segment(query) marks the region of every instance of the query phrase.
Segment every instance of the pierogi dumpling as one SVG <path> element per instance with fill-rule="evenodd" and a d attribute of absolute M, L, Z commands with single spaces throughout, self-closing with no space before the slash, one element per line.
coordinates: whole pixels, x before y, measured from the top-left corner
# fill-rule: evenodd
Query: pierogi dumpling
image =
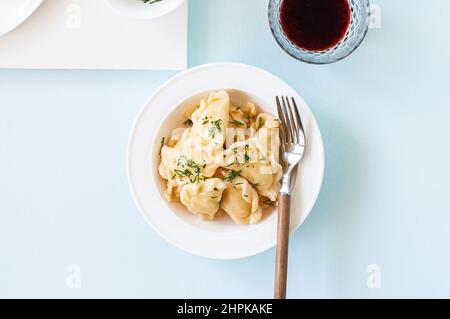
<path fill-rule="evenodd" d="M 225 182 L 216 178 L 210 178 L 212 179 L 207 179 L 196 184 L 185 185 L 182 189 L 180 196 L 181 202 L 194 214 L 205 220 L 213 220 L 220 207 L 222 200 L 222 194 L 226 186 Z"/>

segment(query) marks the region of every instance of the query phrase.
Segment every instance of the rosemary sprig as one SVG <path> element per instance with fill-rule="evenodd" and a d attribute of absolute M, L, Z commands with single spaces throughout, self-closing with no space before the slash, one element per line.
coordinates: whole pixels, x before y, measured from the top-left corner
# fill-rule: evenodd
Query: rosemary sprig
<path fill-rule="evenodd" d="M 222 131 L 222 127 L 221 129 L 222 123 L 222 119 L 219 119 L 215 121 L 210 122 L 214 125 L 209 129 L 208 133 L 210 137 L 214 139 L 215 137 L 216 131 L 220 134 Z"/>

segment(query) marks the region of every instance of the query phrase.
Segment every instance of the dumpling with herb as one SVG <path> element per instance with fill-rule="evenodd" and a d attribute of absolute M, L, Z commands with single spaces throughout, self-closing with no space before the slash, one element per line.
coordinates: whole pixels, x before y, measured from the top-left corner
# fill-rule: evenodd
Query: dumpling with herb
<path fill-rule="evenodd" d="M 208 178 L 213 176 L 219 165 L 212 163 L 208 163 L 200 159 L 192 158 L 182 153 L 179 149 L 163 146 L 161 150 L 161 163 L 159 167 L 159 172 L 161 176 L 174 186 L 181 186 L 187 184 L 197 183 Z"/>
<path fill-rule="evenodd" d="M 226 183 L 220 179 L 216 178 L 210 178 L 196 183 L 185 185 L 180 194 L 180 200 L 188 209 L 190 211 L 204 220 L 213 220 L 220 207 L 223 192 L 226 187 Z"/>
<path fill-rule="evenodd" d="M 248 180 L 255 187 L 259 194 L 269 198 L 270 200 L 275 201 L 278 195 L 280 188 L 280 182 L 282 175 L 282 168 L 276 159 L 273 153 L 264 150 L 263 144 L 259 143 L 257 137 L 241 142 L 237 142 L 232 145 L 222 154 L 216 157 L 216 161 L 221 167 L 235 171 L 239 171 L 241 176 Z"/>
<path fill-rule="evenodd" d="M 236 224 L 254 224 L 260 221 L 262 217 L 262 209 L 259 203 L 259 197 L 257 192 L 247 180 L 241 177 L 237 176 L 228 182 L 228 185 L 223 192 L 221 206 L 225 212 L 229 215 Z M 232 174 L 237 172 L 229 172 Z"/>
<path fill-rule="evenodd" d="M 193 123 L 191 136 L 196 135 L 201 139 L 203 147 L 212 153 L 213 149 L 217 148 L 221 149 L 225 141 L 227 124 L 229 120 L 230 104 L 230 99 L 228 93 L 225 91 L 219 91 L 221 92 L 211 93 L 207 101 L 202 100 L 199 107 L 192 115 L 192 121 Z"/>
<path fill-rule="evenodd" d="M 271 115 L 267 113 L 261 113 L 256 117 L 255 124 L 255 128 L 256 130 L 260 130 L 262 128 L 279 128 L 280 124 L 279 119 L 278 119 Z"/>

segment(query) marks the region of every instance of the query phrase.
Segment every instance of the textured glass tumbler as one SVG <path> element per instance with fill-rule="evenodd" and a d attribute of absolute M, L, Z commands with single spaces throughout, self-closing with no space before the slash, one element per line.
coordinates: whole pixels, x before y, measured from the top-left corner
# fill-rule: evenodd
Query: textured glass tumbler
<path fill-rule="evenodd" d="M 369 0 L 347 0 L 351 11 L 350 22 L 347 32 L 343 39 L 335 46 L 324 51 L 311 51 L 300 48 L 293 43 L 287 38 L 282 29 L 280 18 L 281 5 L 284 0 L 270 0 L 269 7 L 269 21 L 272 32 L 276 40 L 283 50 L 293 57 L 304 62 L 314 64 L 326 64 L 336 62 L 348 56 L 359 47 L 365 36 L 368 30 L 370 13 L 370 5 Z"/>

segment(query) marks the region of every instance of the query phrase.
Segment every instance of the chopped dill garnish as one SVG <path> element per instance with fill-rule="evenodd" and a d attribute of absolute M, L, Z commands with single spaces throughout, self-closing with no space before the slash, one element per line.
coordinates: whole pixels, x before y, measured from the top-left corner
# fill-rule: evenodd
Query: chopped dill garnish
<path fill-rule="evenodd" d="M 153 4 L 161 1 L 163 0 L 141 0 L 143 3 L 148 4 Z"/>
<path fill-rule="evenodd" d="M 250 158 L 247 152 L 244 154 L 244 164 L 249 162 Z"/>
<path fill-rule="evenodd" d="M 244 164 L 247 164 L 250 160 L 250 158 L 248 154 L 249 145 L 247 143 L 245 146 L 244 162 Z"/>
<path fill-rule="evenodd" d="M 195 160 L 189 159 L 183 155 L 181 155 L 177 160 L 177 166 L 182 169 L 175 169 L 174 172 L 177 177 L 181 180 L 188 178 L 190 183 L 198 183 L 206 179 L 205 177 L 201 175 L 201 166 L 193 161 Z"/>
<path fill-rule="evenodd" d="M 191 171 L 187 169 L 183 170 L 175 169 L 174 171 L 177 176 L 181 178 L 188 177 L 189 179 L 192 175 L 192 172 Z"/>
<path fill-rule="evenodd" d="M 222 131 L 222 119 L 219 119 L 215 121 L 210 122 L 214 125 L 208 131 L 209 136 L 213 138 L 214 140 L 216 132 L 218 132 L 220 134 Z"/>
<path fill-rule="evenodd" d="M 259 117 L 257 126 L 257 130 L 261 128 L 263 119 L 261 118 L 263 117 Z"/>
<path fill-rule="evenodd" d="M 219 120 L 214 121 L 214 125 L 218 131 L 220 134 L 222 130 L 221 127 L 222 123 L 222 119 L 217 119 Z"/>
<path fill-rule="evenodd" d="M 241 170 L 237 171 L 231 171 L 225 176 L 224 180 L 227 181 L 231 182 L 232 181 L 237 177 L 240 176 Z"/>

